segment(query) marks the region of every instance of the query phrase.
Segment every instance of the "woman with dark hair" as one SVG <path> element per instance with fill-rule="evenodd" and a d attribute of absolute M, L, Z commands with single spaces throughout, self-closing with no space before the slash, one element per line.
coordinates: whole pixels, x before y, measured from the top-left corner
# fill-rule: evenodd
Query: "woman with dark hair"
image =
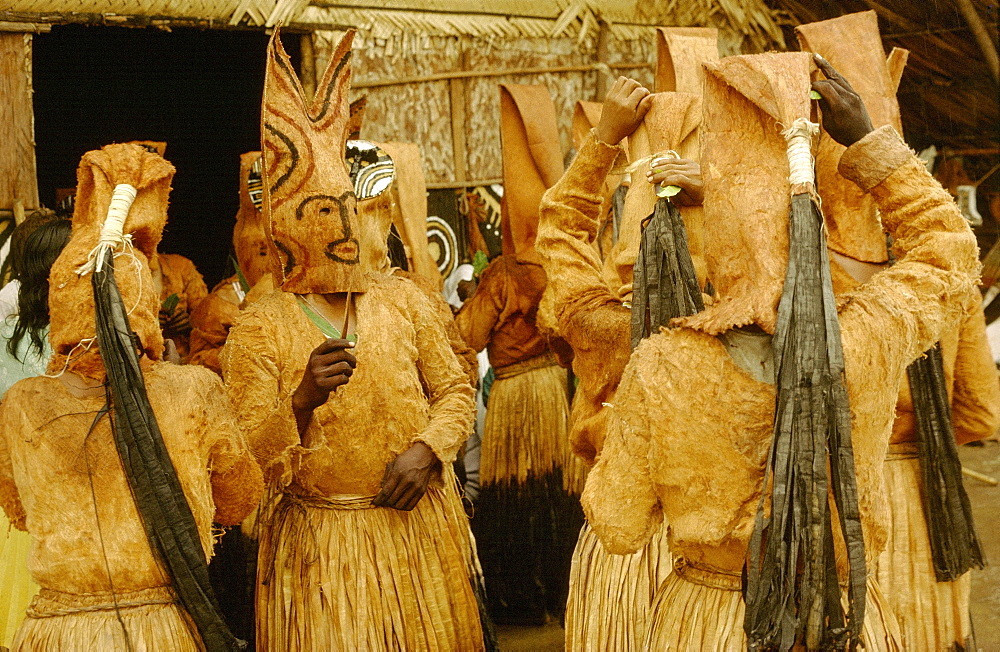
<path fill-rule="evenodd" d="M 6 357 L 0 357 L 0 391 L 5 392 L 8 387 L 22 377 L 30 377 L 41 372 L 48 360 L 47 330 L 49 323 L 48 293 L 49 289 L 48 279 L 51 266 L 69 240 L 71 229 L 71 221 L 54 215 L 42 215 L 30 218 L 16 228 L 29 230 L 24 239 L 23 249 L 18 252 L 13 252 L 12 269 L 14 278 L 19 284 L 16 314 L 9 317 L 1 330 L 6 342 Z"/>
<path fill-rule="evenodd" d="M 4 394 L 17 380 L 43 374 L 51 355 L 48 339 L 49 316 L 48 297 L 50 268 L 69 240 L 71 229 L 70 220 L 40 210 L 16 227 L 11 240 L 11 260 L 13 279 L 9 285 L 15 284 L 17 311 L 0 321 L 0 337 L 7 341 L 0 348 L 0 395 Z M 32 581 L 26 565 L 31 538 L 27 533 L 11 528 L 4 514 L 0 512 L 0 618 L 0 645 L 9 647 L 30 601 L 39 587 Z"/>

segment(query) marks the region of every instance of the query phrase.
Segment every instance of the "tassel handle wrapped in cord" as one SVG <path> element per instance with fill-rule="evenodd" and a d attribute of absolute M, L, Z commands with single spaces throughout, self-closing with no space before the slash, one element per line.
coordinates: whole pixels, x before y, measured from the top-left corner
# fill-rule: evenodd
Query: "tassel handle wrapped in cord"
<path fill-rule="evenodd" d="M 129 184 L 119 184 L 115 186 L 105 221 L 102 227 L 98 244 L 91 252 L 86 263 L 77 269 L 77 274 L 81 276 L 94 270 L 101 271 L 107 252 L 115 250 L 131 242 L 131 234 L 124 234 L 124 224 L 137 194 L 137 189 Z"/>

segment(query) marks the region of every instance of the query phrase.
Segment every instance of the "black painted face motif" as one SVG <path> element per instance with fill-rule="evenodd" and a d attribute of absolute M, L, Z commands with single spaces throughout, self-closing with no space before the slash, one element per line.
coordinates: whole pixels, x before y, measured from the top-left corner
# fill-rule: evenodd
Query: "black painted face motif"
<path fill-rule="evenodd" d="M 333 261 L 351 265 L 358 264 L 360 260 L 360 244 L 352 230 L 350 217 L 356 212 L 356 200 L 353 192 L 346 192 L 339 197 L 328 195 L 312 195 L 301 202 L 296 210 L 296 220 L 304 220 L 311 224 L 326 223 L 329 228 L 327 232 L 331 238 L 325 248 L 324 254 Z"/>

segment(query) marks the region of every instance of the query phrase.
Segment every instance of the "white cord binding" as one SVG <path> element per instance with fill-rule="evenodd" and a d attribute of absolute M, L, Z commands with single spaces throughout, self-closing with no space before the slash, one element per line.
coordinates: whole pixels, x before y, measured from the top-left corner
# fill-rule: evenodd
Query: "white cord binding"
<path fill-rule="evenodd" d="M 806 185 L 812 188 L 815 182 L 814 163 L 811 147 L 813 138 L 819 133 L 819 125 L 804 118 L 797 118 L 790 127 L 781 132 L 787 143 L 787 156 L 789 164 L 789 181 L 792 187 Z"/>
<path fill-rule="evenodd" d="M 119 184 L 115 186 L 105 221 L 102 227 L 98 244 L 90 253 L 87 262 L 75 271 L 80 276 L 95 270 L 101 271 L 107 251 L 113 252 L 120 247 L 126 247 L 131 245 L 131 234 L 123 234 L 124 224 L 137 194 L 137 189 L 129 184 Z"/>

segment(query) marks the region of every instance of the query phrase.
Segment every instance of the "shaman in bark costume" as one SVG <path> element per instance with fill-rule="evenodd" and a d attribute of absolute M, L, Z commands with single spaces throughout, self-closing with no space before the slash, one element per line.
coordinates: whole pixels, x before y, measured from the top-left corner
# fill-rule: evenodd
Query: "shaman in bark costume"
<path fill-rule="evenodd" d="M 901 627 L 903 646 L 915 650 L 940 650 L 972 647 L 969 610 L 970 580 L 969 568 L 982 562 L 964 492 L 955 445 L 990 437 L 1000 425 L 1000 386 L 986 334 L 979 292 L 973 289 L 962 301 L 964 308 L 957 321 L 944 329 L 938 347 L 913 365 L 902 380 L 885 468 L 891 526 L 887 546 L 879 559 L 877 569 L 879 584 Z M 818 186 L 828 227 L 834 290 L 847 301 L 872 274 L 888 264 L 884 237 L 872 198 L 839 174 L 835 165 L 844 148 L 823 134 L 817 159 Z M 866 103 L 874 126 L 888 125 L 902 131 L 895 93 L 907 53 L 896 48 L 885 60 L 875 12 L 863 12 L 796 28 L 804 50 L 820 53 L 848 78 L 857 78 L 856 90 Z M 926 486 L 943 488 L 927 491 Z"/>
<path fill-rule="evenodd" d="M 612 553 L 637 550 L 666 520 L 676 570 L 659 589 L 648 640 L 649 649 L 789 649 L 796 641 L 811 648 L 848 648 L 863 639 L 868 650 L 898 649 L 898 630 L 884 614 L 878 586 L 864 578 L 887 541 L 882 465 L 891 432 L 898 380 L 907 366 L 940 337 L 942 329 L 962 311 L 960 298 L 972 287 L 978 264 L 975 240 L 953 203 L 890 126 L 871 131 L 862 111 L 844 107 L 856 94 L 824 63 L 827 80 L 814 85 L 823 94 L 824 121 L 834 137 L 851 145 L 840 159 L 840 172 L 873 196 L 901 257 L 894 267 L 877 275 L 835 313 L 819 215 L 810 200 L 809 54 L 791 53 L 732 57 L 707 66 L 705 109 L 700 134 L 705 173 L 705 255 L 718 299 L 701 312 L 648 339 L 635 350 L 615 396 L 603 451 L 589 478 L 583 501 L 589 520 Z M 845 618 L 838 579 L 847 582 Z M 745 566 L 747 602 L 740 591 Z M 748 169 L 746 152 L 759 163 Z M 783 138 L 776 123 L 790 127 Z"/>
<path fill-rule="evenodd" d="M 261 472 L 244 444 L 218 378 L 207 370 L 161 362 L 163 346 L 157 315 L 159 305 L 147 261 L 154 254 L 163 229 L 173 168 L 160 157 L 125 143 L 86 154 L 80 164 L 72 238 L 52 268 L 50 299 L 52 359 L 48 376 L 25 379 L 11 387 L 0 409 L 0 502 L 16 527 L 27 530 L 35 541 L 28 567 L 41 587 L 12 645 L 15 650 L 59 649 L 233 650 L 240 647 L 221 619 L 208 581 L 207 560 L 212 554 L 212 523 L 238 524 L 256 504 L 262 488 Z"/>
<path fill-rule="evenodd" d="M 259 297 L 273 289 L 270 274 L 273 264 L 271 260 L 272 250 L 267 240 L 262 216 L 261 159 L 260 152 L 247 152 L 240 156 L 240 205 L 233 234 L 233 244 L 238 268 L 237 273 L 219 283 L 205 299 L 201 301 L 191 314 L 190 354 L 187 363 L 203 365 L 221 375 L 219 353 L 226 341 L 228 334 L 252 288 L 263 280 L 268 291 L 257 290 L 251 297 Z"/>
<path fill-rule="evenodd" d="M 559 365 L 548 338 L 539 330 L 540 304 L 547 280 L 534 244 L 541 196 L 561 177 L 563 166 L 554 105 L 545 86 L 500 85 L 504 188 L 502 207 L 503 253 L 483 271 L 476 293 L 465 303 L 455 319 L 465 340 L 476 352 L 486 348 L 497 377 L 490 391 L 481 451 L 480 478 L 482 489 L 473 523 L 489 594 L 491 613 L 499 623 L 542 624 L 546 613 L 559 617 L 564 612 L 571 553 L 582 519 L 577 496 L 581 488 L 583 468 L 571 453 L 567 436 L 567 373 Z"/>
<path fill-rule="evenodd" d="M 642 223 L 653 214 L 657 199 L 645 176 L 661 153 L 671 152 L 686 160 L 698 158 L 697 127 L 701 118 L 701 63 L 718 59 L 716 29 L 672 28 L 658 31 L 660 68 L 671 72 L 658 74 L 657 87 L 666 91 L 653 96 L 643 124 L 622 143 L 635 163 L 629 167 L 632 186 L 609 193 L 625 168 L 616 149 L 600 141 L 588 130 L 572 167 L 543 201 L 538 249 L 544 257 L 560 331 L 574 351 L 573 370 L 579 381 L 571 412 L 570 440 L 577 453 L 591 466 L 603 442 L 607 410 L 633 346 L 631 321 L 632 303 L 633 270 L 640 250 Z M 566 649 L 643 649 L 651 605 L 656 589 L 672 569 L 665 526 L 640 550 L 630 556 L 608 554 L 589 524 L 584 525 L 574 554 L 566 619 Z M 598 215 L 609 213 L 607 197 L 613 197 L 610 212 L 619 212 L 615 246 L 601 260 L 585 253 L 587 244 L 601 239 L 600 217 L 594 224 L 593 188 L 599 179 L 605 179 L 604 202 Z M 706 284 L 701 241 L 702 208 L 696 201 L 679 207 L 700 289 Z M 600 107 L 591 111 L 593 126 L 599 122 Z M 658 291 L 665 296 L 671 284 L 665 283 Z"/>
<path fill-rule="evenodd" d="M 280 288 L 243 312 L 231 331 L 221 361 L 229 394 L 277 501 L 259 524 L 257 643 L 261 649 L 379 649 L 387 646 L 408 649 L 482 649 L 483 641 L 475 596 L 469 583 L 464 552 L 465 524 L 450 465 L 473 422 L 473 391 L 448 345 L 446 335 L 424 296 L 411 283 L 373 270 L 370 247 L 377 225 L 358 220 L 355 195 L 345 160 L 352 32 L 339 43 L 312 102 L 308 104 L 276 33 L 269 44 L 262 113 L 264 220 L 278 253 L 274 274 Z"/>
<path fill-rule="evenodd" d="M 154 285 L 159 290 L 161 303 L 159 317 L 164 336 L 172 340 L 181 359 L 187 361 L 189 353 L 193 314 L 199 304 L 209 294 L 203 278 L 191 260 L 181 255 L 158 253 L 150 258 L 149 264 L 152 274 Z M 137 140 L 127 142 L 164 158 L 168 143 L 161 141 Z"/>
<path fill-rule="evenodd" d="M 555 297 L 559 331 L 574 350 L 573 369 L 580 381 L 572 408 L 570 439 L 576 453 L 592 466 L 603 445 L 607 410 L 632 350 L 633 272 L 641 247 L 644 222 L 653 215 L 658 200 L 645 176 L 658 152 L 673 151 L 685 159 L 698 157 L 697 127 L 702 114 L 699 96 L 677 92 L 651 95 L 643 124 L 628 138 L 634 164 L 633 181 L 625 198 L 620 237 L 603 266 L 592 245 L 599 226 L 600 196 L 593 193 L 598 181 L 611 173 L 622 149 L 600 141 L 594 132 L 590 134 L 564 178 L 543 199 L 538 244 Z M 634 555 L 613 555 L 606 552 L 592 529 L 585 524 L 574 555 L 566 620 L 567 649 L 644 649 L 647 616 L 656 590 L 672 569 L 664 528 Z M 701 206 L 682 206 L 680 210 L 692 233 L 700 228 Z M 670 285 L 657 277 L 661 295 L 666 296 Z M 635 309 L 646 310 L 642 295 Z M 647 283 L 643 265 L 638 282 Z M 700 284 L 695 280 L 693 292 L 700 295 Z M 692 264 L 691 279 L 696 279 Z"/>

